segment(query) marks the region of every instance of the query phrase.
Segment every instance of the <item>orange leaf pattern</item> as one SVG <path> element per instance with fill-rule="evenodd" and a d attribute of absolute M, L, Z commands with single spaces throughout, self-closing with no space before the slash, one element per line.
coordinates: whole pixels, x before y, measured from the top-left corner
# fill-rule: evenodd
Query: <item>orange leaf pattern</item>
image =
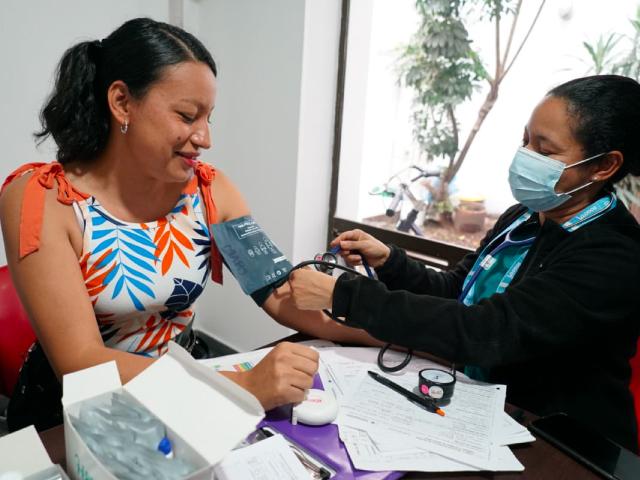
<path fill-rule="evenodd" d="M 158 220 L 158 227 L 153 239 L 157 242 L 155 253 L 156 258 L 162 258 L 161 269 L 162 275 L 166 275 L 174 260 L 174 253 L 184 266 L 189 268 L 190 264 L 184 252 L 186 250 L 193 252 L 196 251 L 192 242 L 176 225 L 170 223 L 165 219 Z M 178 213 L 182 215 L 186 208 L 181 208 Z"/>

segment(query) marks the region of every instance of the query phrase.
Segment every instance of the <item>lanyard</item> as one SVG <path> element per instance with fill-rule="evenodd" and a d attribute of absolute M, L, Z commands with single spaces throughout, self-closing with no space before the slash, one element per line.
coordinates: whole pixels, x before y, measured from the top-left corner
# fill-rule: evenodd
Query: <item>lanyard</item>
<path fill-rule="evenodd" d="M 582 226 L 598 218 L 614 208 L 617 203 L 617 197 L 613 192 L 608 195 L 601 198 L 584 209 L 577 214 L 571 219 L 562 224 L 563 228 L 569 232 L 573 232 Z"/>
<path fill-rule="evenodd" d="M 496 255 L 501 251 L 510 246 L 530 246 L 535 241 L 535 236 L 521 240 L 515 241 L 510 238 L 513 231 L 531 217 L 533 212 L 529 209 L 498 235 L 484 248 L 465 279 L 459 301 L 470 306 L 473 302 L 473 295 L 476 281 L 482 271 L 486 271 L 492 268 L 496 262 Z M 617 199 L 616 195 L 612 193 L 599 199 L 588 206 L 573 217 L 561 225 L 567 232 L 572 232 L 603 215 L 616 206 Z M 501 280 L 495 293 L 503 293 L 514 278 L 529 250 L 528 247 L 518 255 Z M 504 237 L 503 241 L 495 247 L 491 248 L 497 241 Z"/>

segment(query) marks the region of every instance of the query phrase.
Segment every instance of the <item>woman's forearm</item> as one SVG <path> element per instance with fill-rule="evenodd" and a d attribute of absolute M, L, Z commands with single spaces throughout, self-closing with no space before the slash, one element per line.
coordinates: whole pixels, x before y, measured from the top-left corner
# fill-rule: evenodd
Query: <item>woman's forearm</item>
<path fill-rule="evenodd" d="M 313 337 L 344 343 L 350 343 L 374 346 L 378 346 L 383 344 L 363 330 L 340 324 L 320 311 L 304 311 L 296 308 L 291 297 L 289 284 L 285 283 L 268 298 L 263 305 L 264 310 L 275 320 L 282 325 Z"/>

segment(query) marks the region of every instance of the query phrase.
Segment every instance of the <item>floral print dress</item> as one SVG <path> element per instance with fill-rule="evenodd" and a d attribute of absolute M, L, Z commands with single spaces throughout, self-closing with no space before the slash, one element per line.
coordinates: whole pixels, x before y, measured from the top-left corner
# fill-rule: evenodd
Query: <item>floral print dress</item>
<path fill-rule="evenodd" d="M 164 353 L 169 342 L 187 328 L 194 318 L 193 304 L 202 292 L 211 271 L 214 281 L 221 282 L 221 258 L 211 236 L 209 226 L 217 220 L 210 186 L 215 174 L 214 168 L 199 161 L 194 170 L 194 175 L 180 196 L 174 208 L 164 217 L 152 222 L 138 223 L 125 222 L 110 214 L 95 197 L 78 191 L 69 183 L 60 164 L 54 162 L 47 164 L 27 164 L 8 177 L 2 188 L 20 175 L 32 174 L 25 189 L 20 228 L 20 258 L 38 250 L 42 221 L 45 189 L 58 188 L 58 200 L 73 207 L 83 232 L 83 244 L 79 264 L 104 343 L 110 348 L 156 357 Z"/>

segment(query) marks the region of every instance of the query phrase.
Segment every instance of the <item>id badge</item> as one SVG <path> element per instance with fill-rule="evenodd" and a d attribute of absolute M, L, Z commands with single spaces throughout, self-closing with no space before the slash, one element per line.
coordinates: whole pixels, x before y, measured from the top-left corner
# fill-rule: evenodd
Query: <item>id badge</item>
<path fill-rule="evenodd" d="M 211 230 L 217 246 L 228 267 L 240 285 L 245 294 L 251 294 L 264 287 L 284 279 L 293 266 L 250 215 L 226 222 L 211 225 Z"/>

